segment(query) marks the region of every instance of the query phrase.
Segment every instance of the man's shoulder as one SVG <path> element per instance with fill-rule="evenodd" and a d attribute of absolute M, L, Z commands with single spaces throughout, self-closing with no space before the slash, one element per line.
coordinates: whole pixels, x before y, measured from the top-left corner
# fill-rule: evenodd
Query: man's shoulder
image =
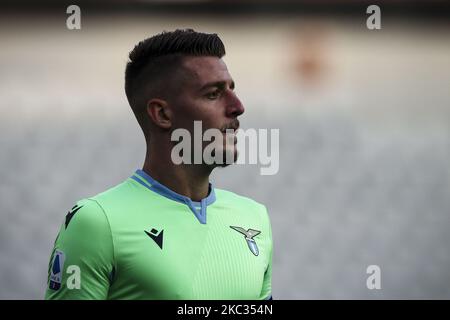
<path fill-rule="evenodd" d="M 133 203 L 135 195 L 136 186 L 128 179 L 124 181 L 103 191 L 98 193 L 91 196 L 88 196 L 77 201 L 77 206 L 83 206 L 84 210 L 103 212 L 103 214 L 107 214 L 109 208 L 118 207 L 123 208 L 121 207 L 127 206 L 128 203 Z"/>
<path fill-rule="evenodd" d="M 116 222 L 124 216 L 124 215 L 120 213 L 133 211 L 133 205 L 140 202 L 136 197 L 136 190 L 140 189 L 128 179 L 99 193 L 79 199 L 66 216 L 66 226 L 70 223 L 71 225 L 80 224 L 84 227 L 89 226 L 98 227 L 103 225 L 109 229 Z"/>
<path fill-rule="evenodd" d="M 124 199 L 134 195 L 134 191 L 136 186 L 133 184 L 131 179 L 126 179 L 120 183 L 104 190 L 104 191 L 98 193 L 87 198 L 99 202 L 114 202 L 116 201 L 121 203 Z"/>
<path fill-rule="evenodd" d="M 215 188 L 216 198 L 221 199 L 219 200 L 233 205 L 240 206 L 250 207 L 258 209 L 259 211 L 266 212 L 266 208 L 265 205 L 251 198 L 235 193 L 231 191 L 217 188 Z"/>

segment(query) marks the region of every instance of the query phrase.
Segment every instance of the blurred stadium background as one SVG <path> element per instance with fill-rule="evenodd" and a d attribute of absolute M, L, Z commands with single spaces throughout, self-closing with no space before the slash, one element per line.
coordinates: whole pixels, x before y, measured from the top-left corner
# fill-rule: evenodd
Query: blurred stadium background
<path fill-rule="evenodd" d="M 366 29 L 368 2 L 348 1 L 185 1 L 173 2 L 149 1 L 78 1 L 82 16 L 82 30 L 69 31 L 66 27 L 66 3 L 59 1 L 26 1 L 4 2 L 0 17 L 0 283 L 0 299 L 42 299 L 46 285 L 48 260 L 55 237 L 68 209 L 79 199 L 95 194 L 122 181 L 142 165 L 145 149 L 143 137 L 127 103 L 123 88 L 123 73 L 128 53 L 139 40 L 165 30 L 188 27 L 221 35 L 227 49 L 226 62 L 237 83 L 237 91 L 247 108 L 241 122 L 243 128 L 280 128 L 280 171 L 274 176 L 261 176 L 257 165 L 238 165 L 213 172 L 214 185 L 254 198 L 268 206 L 272 222 L 274 238 L 273 296 L 277 299 L 385 299 L 450 298 L 450 47 L 448 5 L 441 1 L 380 1 L 382 30 Z M 368 290 L 366 269 L 370 264 L 381 267 L 381 290 Z"/>

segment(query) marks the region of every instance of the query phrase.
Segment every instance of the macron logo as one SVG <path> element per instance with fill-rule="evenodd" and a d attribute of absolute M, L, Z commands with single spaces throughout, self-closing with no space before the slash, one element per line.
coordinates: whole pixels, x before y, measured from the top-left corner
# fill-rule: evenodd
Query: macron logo
<path fill-rule="evenodd" d="M 162 249 L 163 243 L 163 232 L 164 230 L 159 231 L 153 228 L 150 232 L 144 231 L 151 239 L 153 239 L 156 244 Z"/>

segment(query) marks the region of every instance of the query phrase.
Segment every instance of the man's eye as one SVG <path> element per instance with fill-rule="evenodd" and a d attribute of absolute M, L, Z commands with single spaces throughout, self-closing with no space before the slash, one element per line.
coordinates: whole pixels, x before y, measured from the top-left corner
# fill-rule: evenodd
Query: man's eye
<path fill-rule="evenodd" d="M 220 95 L 220 93 L 217 89 L 216 91 L 211 92 L 207 94 L 206 95 L 207 98 L 213 100 L 213 99 L 217 99 Z"/>

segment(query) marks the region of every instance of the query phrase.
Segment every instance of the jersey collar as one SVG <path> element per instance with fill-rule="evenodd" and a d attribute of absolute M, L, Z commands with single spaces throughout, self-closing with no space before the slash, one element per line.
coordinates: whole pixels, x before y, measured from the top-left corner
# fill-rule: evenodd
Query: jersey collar
<path fill-rule="evenodd" d="M 130 177 L 142 185 L 151 190 L 171 200 L 186 204 L 194 214 L 201 224 L 206 224 L 206 212 L 207 206 L 212 204 L 216 200 L 215 193 L 214 189 L 211 183 L 209 183 L 209 193 L 207 197 L 203 199 L 199 202 L 193 201 L 188 197 L 179 194 L 160 183 L 154 179 L 148 174 L 142 170 L 139 169 Z"/>

